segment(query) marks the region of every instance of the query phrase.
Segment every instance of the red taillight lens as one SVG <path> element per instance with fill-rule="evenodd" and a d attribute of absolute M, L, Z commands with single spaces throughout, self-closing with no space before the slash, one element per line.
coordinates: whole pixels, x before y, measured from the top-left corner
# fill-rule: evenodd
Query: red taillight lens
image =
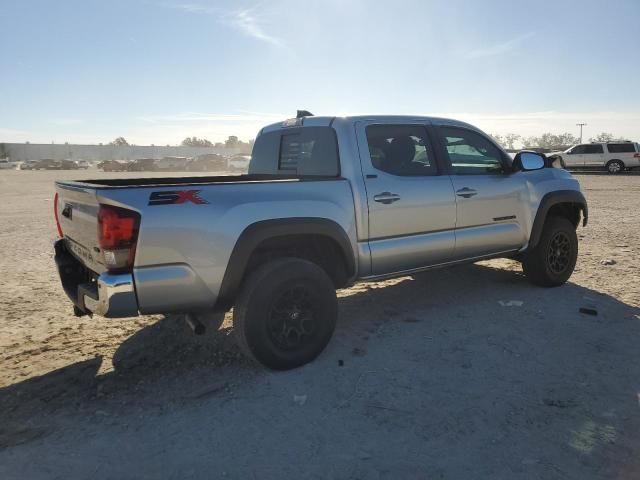
<path fill-rule="evenodd" d="M 634 156 L 634 158 L 640 158 L 640 153 L 635 153 Z"/>
<path fill-rule="evenodd" d="M 60 223 L 59 219 L 58 210 L 58 203 L 59 197 L 57 192 L 56 191 L 54 198 L 54 218 L 55 216 L 56 225 L 59 237 L 63 239 L 63 234 Z"/>
<path fill-rule="evenodd" d="M 97 216 L 98 224 L 98 239 L 105 267 L 111 271 L 130 270 L 133 264 L 138 233 L 140 217 L 138 213 L 133 211 L 108 205 L 100 205 Z"/>

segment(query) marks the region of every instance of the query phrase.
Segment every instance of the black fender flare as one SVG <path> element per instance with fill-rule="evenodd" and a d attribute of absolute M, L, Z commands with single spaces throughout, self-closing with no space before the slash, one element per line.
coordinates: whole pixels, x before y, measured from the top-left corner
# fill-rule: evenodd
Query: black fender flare
<path fill-rule="evenodd" d="M 320 218 L 293 217 L 260 221 L 247 226 L 240 235 L 233 249 L 227 265 L 216 304 L 222 308 L 230 307 L 243 279 L 251 255 L 260 244 L 266 240 L 273 238 L 292 235 L 316 235 L 328 237 L 336 242 L 344 258 L 348 277 L 355 276 L 356 270 L 355 255 L 348 235 L 340 225 L 332 220 Z"/>
<path fill-rule="evenodd" d="M 583 194 L 577 190 L 560 190 L 558 191 L 550 192 L 544 195 L 539 205 L 533 224 L 528 246 L 529 249 L 534 248 L 539 242 L 549 210 L 555 205 L 560 204 L 569 204 L 578 206 L 582 213 L 582 218 L 583 226 L 587 226 L 588 216 L 588 208 L 586 200 Z"/>

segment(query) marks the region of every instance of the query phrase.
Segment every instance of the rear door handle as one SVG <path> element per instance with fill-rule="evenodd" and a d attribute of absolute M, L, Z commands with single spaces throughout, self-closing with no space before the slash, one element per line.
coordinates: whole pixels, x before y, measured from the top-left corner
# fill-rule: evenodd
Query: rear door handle
<path fill-rule="evenodd" d="M 396 194 L 389 192 L 383 192 L 379 194 L 378 194 L 373 197 L 374 201 L 385 204 L 390 204 L 396 201 L 400 200 L 401 197 L 397 194 Z"/>
<path fill-rule="evenodd" d="M 465 187 L 456 191 L 456 195 L 465 198 L 469 198 L 473 196 L 477 195 L 477 191 L 469 188 Z"/>

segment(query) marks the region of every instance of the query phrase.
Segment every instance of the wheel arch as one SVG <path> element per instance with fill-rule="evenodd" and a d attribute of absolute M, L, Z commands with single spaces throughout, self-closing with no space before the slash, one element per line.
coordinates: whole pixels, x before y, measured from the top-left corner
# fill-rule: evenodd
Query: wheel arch
<path fill-rule="evenodd" d="M 348 235 L 340 225 L 332 220 L 320 218 L 305 218 L 295 217 L 260 221 L 250 225 L 243 230 L 234 247 L 225 271 L 216 306 L 225 309 L 231 307 L 246 273 L 273 258 L 288 256 L 303 258 L 313 261 L 323 268 L 332 279 L 337 289 L 347 285 L 356 274 L 356 264 L 354 252 Z"/>
<path fill-rule="evenodd" d="M 626 166 L 625 162 L 621 159 L 617 158 L 612 158 L 606 162 L 605 166 L 608 167 L 608 165 L 614 162 L 616 162 L 621 163 L 623 171 L 626 167 Z"/>
<path fill-rule="evenodd" d="M 569 219 L 577 229 L 582 215 L 582 225 L 586 227 L 588 220 L 588 208 L 587 203 L 582 193 L 576 190 L 562 190 L 560 191 L 550 192 L 544 195 L 539 205 L 533 224 L 528 246 L 528 248 L 534 248 L 539 242 L 546 220 L 551 216 L 562 216 Z"/>

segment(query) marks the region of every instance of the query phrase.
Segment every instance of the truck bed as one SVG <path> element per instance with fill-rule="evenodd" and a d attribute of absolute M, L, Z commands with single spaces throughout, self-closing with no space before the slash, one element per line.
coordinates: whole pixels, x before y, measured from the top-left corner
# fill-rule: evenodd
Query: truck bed
<path fill-rule="evenodd" d="M 62 186 L 89 187 L 93 189 L 118 188 L 150 187 L 180 185 L 198 185 L 200 186 L 207 185 L 237 183 L 260 183 L 280 181 L 313 181 L 334 180 L 338 177 L 301 176 L 297 175 L 249 174 L 243 175 L 197 176 L 129 178 L 101 179 L 94 179 L 67 181 L 57 181 L 56 184 Z"/>

